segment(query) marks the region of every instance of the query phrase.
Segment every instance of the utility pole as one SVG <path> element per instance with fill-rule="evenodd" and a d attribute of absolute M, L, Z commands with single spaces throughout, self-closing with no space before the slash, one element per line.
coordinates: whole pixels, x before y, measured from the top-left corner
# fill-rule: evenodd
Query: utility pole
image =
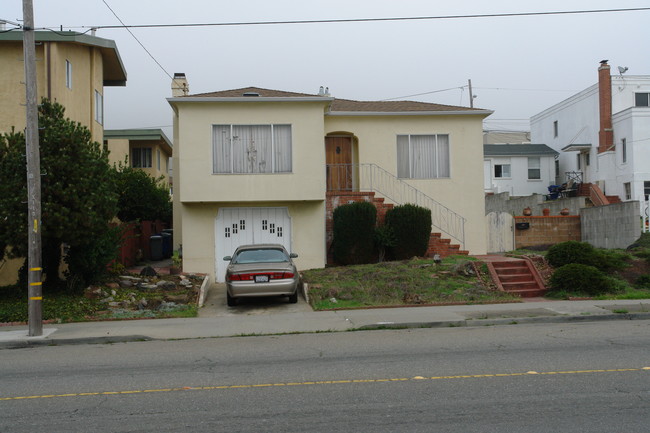
<path fill-rule="evenodd" d="M 473 102 L 474 96 L 473 96 L 471 80 L 472 79 L 468 79 L 469 98 L 470 102 L 470 108 L 473 108 L 474 106 Z"/>
<path fill-rule="evenodd" d="M 23 38 L 24 60 L 26 95 L 26 128 L 25 132 L 26 144 L 28 207 L 28 316 L 28 336 L 42 336 L 42 264 L 40 224 L 41 220 L 41 195 L 40 158 L 38 124 L 36 63 L 35 56 L 35 41 L 33 7 L 33 0 L 23 0 Z"/>

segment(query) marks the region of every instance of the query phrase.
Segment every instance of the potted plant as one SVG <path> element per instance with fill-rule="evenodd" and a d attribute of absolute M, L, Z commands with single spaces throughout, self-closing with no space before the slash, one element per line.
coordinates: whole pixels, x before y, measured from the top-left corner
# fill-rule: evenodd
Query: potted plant
<path fill-rule="evenodd" d="M 170 268 L 170 274 L 175 275 L 180 274 L 182 269 L 182 258 L 181 258 L 178 250 L 177 250 L 173 252 L 172 259 L 172 265 Z"/>

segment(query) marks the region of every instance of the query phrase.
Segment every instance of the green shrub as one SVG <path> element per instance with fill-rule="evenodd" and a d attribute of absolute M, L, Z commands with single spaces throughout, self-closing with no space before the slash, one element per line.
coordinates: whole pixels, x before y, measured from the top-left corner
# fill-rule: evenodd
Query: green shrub
<path fill-rule="evenodd" d="M 422 257 L 426 254 L 431 233 L 432 222 L 430 209 L 410 204 L 395 207 L 387 212 L 385 220 L 387 225 L 391 228 L 395 237 L 395 245 L 390 248 L 391 258 L 398 260 L 407 259 L 416 256 Z"/>
<path fill-rule="evenodd" d="M 552 246 L 548 251 L 546 255 L 547 262 L 557 268 L 570 263 L 576 263 L 595 267 L 603 271 L 621 269 L 627 266 L 626 261 L 630 254 L 621 251 L 615 250 L 596 249 L 588 243 L 575 241 L 567 241 Z"/>
<path fill-rule="evenodd" d="M 374 205 L 368 202 L 358 202 L 340 206 L 335 209 L 333 215 L 333 242 L 332 246 L 334 259 L 336 263 L 345 265 L 350 264 L 364 264 L 373 262 L 376 256 L 375 241 L 376 209 Z"/>
<path fill-rule="evenodd" d="M 563 292 L 595 296 L 606 293 L 613 293 L 621 290 L 621 284 L 614 278 L 608 276 L 595 267 L 577 263 L 570 263 L 560 267 L 554 272 L 549 281 L 549 291 L 551 294 L 564 291 Z"/>
<path fill-rule="evenodd" d="M 546 255 L 547 260 L 551 266 L 558 268 L 565 265 L 575 263 L 592 266 L 598 266 L 598 254 L 595 248 L 588 243 L 575 241 L 567 241 L 552 246 L 548 251 Z"/>
<path fill-rule="evenodd" d="M 650 275 L 646 274 L 642 275 L 641 275 L 636 279 L 635 284 L 635 286 L 645 289 L 650 289 Z"/>

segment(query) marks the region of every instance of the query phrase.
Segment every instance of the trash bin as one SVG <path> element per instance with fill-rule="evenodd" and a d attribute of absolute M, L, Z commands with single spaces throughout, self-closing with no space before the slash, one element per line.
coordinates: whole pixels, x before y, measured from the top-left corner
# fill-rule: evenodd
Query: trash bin
<path fill-rule="evenodd" d="M 150 246 L 151 260 L 156 261 L 162 260 L 163 256 L 163 237 L 160 235 L 152 235 L 150 238 Z"/>
<path fill-rule="evenodd" d="M 163 231 L 159 234 L 162 238 L 162 257 L 166 259 L 171 257 L 172 255 L 173 250 L 172 241 L 172 235 Z"/>
<path fill-rule="evenodd" d="M 173 235 L 173 229 L 164 229 L 160 231 L 163 233 L 167 233 L 171 235 L 172 255 L 173 253 L 173 248 L 174 244 Z"/>

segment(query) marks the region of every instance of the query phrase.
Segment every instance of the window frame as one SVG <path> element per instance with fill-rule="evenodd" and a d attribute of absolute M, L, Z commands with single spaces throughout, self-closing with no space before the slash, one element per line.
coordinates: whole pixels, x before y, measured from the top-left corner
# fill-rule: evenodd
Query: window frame
<path fill-rule="evenodd" d="M 627 145 L 626 138 L 622 138 L 621 141 L 621 153 L 622 163 L 627 163 Z"/>
<path fill-rule="evenodd" d="M 65 82 L 66 88 L 71 89 L 72 89 L 72 63 L 67 59 L 66 58 L 65 65 Z"/>
<path fill-rule="evenodd" d="M 293 125 L 289 123 L 270 123 L 266 124 L 212 124 L 212 174 L 219 175 L 226 175 L 230 174 L 239 175 L 262 174 L 260 175 L 277 174 L 288 174 L 293 173 Z M 235 151 L 242 151 L 235 149 L 235 142 L 237 138 L 233 133 L 234 128 L 251 128 L 248 132 L 253 133 L 255 128 L 264 128 L 269 127 L 269 132 L 270 144 L 266 141 L 262 146 L 269 146 L 270 150 L 266 149 L 267 153 L 271 160 L 271 167 L 269 171 L 260 171 L 250 170 L 250 167 L 246 164 L 246 171 L 236 171 L 235 163 L 236 155 Z M 217 131 L 224 128 L 228 130 L 227 138 L 224 139 L 223 148 L 218 149 L 218 146 L 223 145 L 217 141 Z M 220 150 L 225 156 L 224 160 L 226 168 L 219 169 L 219 163 L 218 154 Z M 279 159 L 282 146 L 285 152 L 283 164 Z M 288 141 L 279 143 L 275 141 L 285 139 Z M 225 148 L 225 141 L 229 141 L 229 147 Z M 260 150 L 265 151 L 262 147 L 260 149 L 254 148 L 256 153 Z M 286 165 L 284 169 L 279 166 Z M 280 133 L 285 136 L 279 137 Z M 283 128 L 287 128 L 286 130 L 282 131 Z"/>
<path fill-rule="evenodd" d="M 131 151 L 131 168 L 152 168 L 152 147 L 133 147 Z"/>
<path fill-rule="evenodd" d="M 95 99 L 94 97 L 95 103 L 95 107 L 94 120 L 101 125 L 103 125 L 104 118 L 103 116 L 104 112 L 103 107 L 103 96 L 99 91 L 95 89 Z"/>
<path fill-rule="evenodd" d="M 532 180 L 534 181 L 541 180 L 541 157 L 527 157 L 527 174 L 528 180 Z M 531 167 L 531 161 L 536 159 L 537 163 L 537 167 Z M 537 177 L 531 177 L 531 170 L 536 170 L 537 172 Z"/>
<path fill-rule="evenodd" d="M 635 92 L 635 107 L 650 107 L 650 93 L 648 92 Z"/>
<path fill-rule="evenodd" d="M 397 177 L 401 179 L 451 179 L 452 175 L 451 170 L 451 143 L 450 134 L 430 134 L 396 134 L 397 170 Z M 431 156 L 428 167 L 433 171 L 432 176 L 425 175 L 426 173 L 419 174 L 414 172 L 420 170 L 415 165 L 416 161 L 427 157 L 424 155 L 416 155 L 417 151 L 413 146 L 428 146 L 427 142 L 414 143 L 413 137 L 421 138 L 425 140 L 434 140 L 431 144 L 433 148 L 428 150 Z M 405 154 L 409 161 L 403 160 Z M 407 167 L 407 171 L 403 169 Z"/>
<path fill-rule="evenodd" d="M 557 138 L 559 134 L 559 125 L 558 120 L 555 120 L 553 123 L 553 130 L 554 138 Z"/>
<path fill-rule="evenodd" d="M 512 177 L 512 164 L 510 163 L 506 163 L 508 164 L 502 163 L 504 164 L 494 164 L 494 178 L 497 179 L 511 179 Z M 508 170 L 508 175 L 504 177 L 504 172 L 503 167 L 508 167 L 507 172 Z M 497 167 L 499 167 L 499 170 L 501 172 L 497 174 Z"/>
<path fill-rule="evenodd" d="M 631 200 L 632 196 L 631 188 L 631 184 L 630 182 L 626 182 L 622 185 L 624 186 L 624 190 L 625 200 Z"/>

